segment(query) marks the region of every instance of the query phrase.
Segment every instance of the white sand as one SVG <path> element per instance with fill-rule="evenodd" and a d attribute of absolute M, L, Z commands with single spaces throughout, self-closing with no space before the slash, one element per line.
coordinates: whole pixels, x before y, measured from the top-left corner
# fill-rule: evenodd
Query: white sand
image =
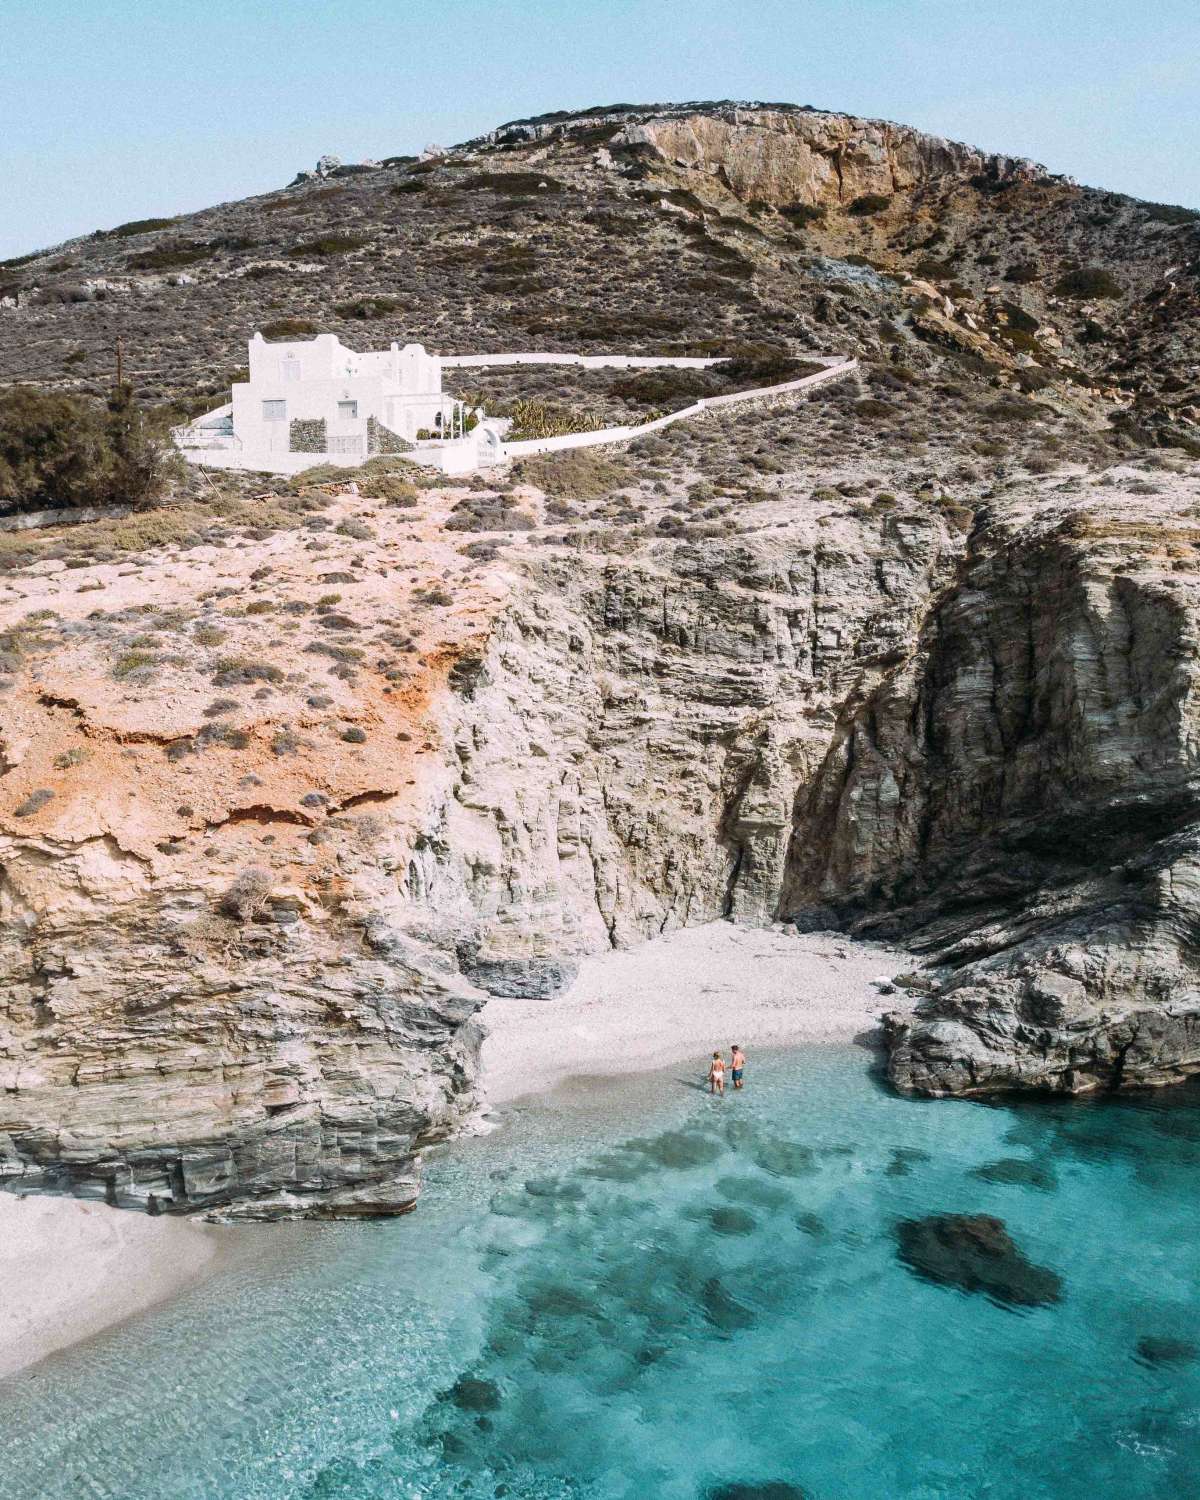
<path fill-rule="evenodd" d="M 740 1043 L 748 1055 L 747 1082 L 751 1081 L 756 1047 L 846 1042 L 877 1027 L 880 1014 L 897 1006 L 902 997 L 881 995 L 871 982 L 915 967 L 911 955 L 831 934 L 798 935 L 791 929 L 745 929 L 718 922 L 678 932 L 631 950 L 585 959 L 575 984 L 553 1000 L 490 999 L 481 1014 L 490 1033 L 483 1047 L 483 1080 L 488 1102 L 497 1105 L 527 1094 L 544 1092 L 568 1077 L 626 1073 L 687 1061 L 703 1079 L 714 1048 L 727 1056 L 732 1043 Z"/>
<path fill-rule="evenodd" d="M 779 1045 L 844 1043 L 876 1027 L 879 1015 L 898 1001 L 880 994 L 871 982 L 913 966 L 911 956 L 827 934 L 800 936 L 787 929 L 753 930 L 719 922 L 682 931 L 632 950 L 589 958 L 570 989 L 551 1001 L 491 999 L 482 1014 L 490 1033 L 483 1047 L 483 1082 L 491 1105 L 546 1091 L 569 1077 L 637 1072 L 685 1060 L 702 1079 L 712 1050 L 740 1042 L 748 1053 L 748 1081 L 752 1081 L 755 1049 Z M 222 1229 L 182 1219 L 149 1216 L 74 1199 L 0 1194 L 0 1378 L 172 1296 L 213 1268 L 222 1245 Z"/>
<path fill-rule="evenodd" d="M 102 1204 L 60 1197 L 19 1197 L 0 1192 L 0 1378 L 94 1334 L 166 1298 L 199 1278 L 216 1256 L 221 1231 L 198 1223 L 114 1209 Z"/>

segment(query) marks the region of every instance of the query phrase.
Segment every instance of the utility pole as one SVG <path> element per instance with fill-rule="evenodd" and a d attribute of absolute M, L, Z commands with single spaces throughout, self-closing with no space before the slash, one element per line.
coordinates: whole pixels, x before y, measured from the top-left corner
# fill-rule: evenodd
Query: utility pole
<path fill-rule="evenodd" d="M 123 336 L 117 335 L 115 350 L 116 356 L 116 386 L 118 395 L 123 387 L 123 368 L 124 346 Z"/>

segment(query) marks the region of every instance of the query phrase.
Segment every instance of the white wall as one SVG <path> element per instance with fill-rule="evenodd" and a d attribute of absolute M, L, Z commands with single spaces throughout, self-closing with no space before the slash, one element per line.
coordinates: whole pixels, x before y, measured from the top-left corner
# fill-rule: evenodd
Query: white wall
<path fill-rule="evenodd" d="M 706 368 L 724 362 L 722 358 L 637 356 L 633 355 L 594 355 L 527 352 L 452 356 L 442 356 L 440 361 L 442 368 L 483 367 L 514 365 L 570 365 L 592 368 Z"/>
<path fill-rule="evenodd" d="M 845 375 L 857 367 L 857 359 L 847 358 L 830 364 L 824 369 L 794 380 L 777 385 L 730 393 L 725 396 L 700 398 L 690 406 L 643 424 L 617 426 L 592 432 L 576 433 L 542 439 L 503 443 L 503 458 L 507 460 L 539 453 L 594 446 L 627 440 L 656 431 L 707 410 L 782 396 Z"/>

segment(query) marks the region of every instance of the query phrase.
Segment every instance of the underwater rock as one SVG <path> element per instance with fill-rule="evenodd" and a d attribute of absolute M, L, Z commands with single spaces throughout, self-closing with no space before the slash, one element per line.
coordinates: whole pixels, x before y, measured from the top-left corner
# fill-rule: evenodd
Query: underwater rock
<path fill-rule="evenodd" d="M 464 1411 L 480 1413 L 494 1412 L 501 1407 L 501 1391 L 493 1381 L 469 1376 L 461 1376 L 445 1394 L 445 1398 Z"/>
<path fill-rule="evenodd" d="M 736 1236 L 751 1234 L 757 1226 L 756 1219 L 744 1209 L 733 1207 L 718 1207 L 708 1210 L 706 1217 L 711 1227 L 715 1232 L 723 1235 Z"/>
<path fill-rule="evenodd" d="M 722 1332 L 729 1333 L 745 1329 L 753 1325 L 754 1320 L 752 1312 L 733 1297 L 719 1277 L 713 1276 L 705 1281 L 701 1294 L 701 1302 L 705 1318 L 714 1327 Z"/>
<path fill-rule="evenodd" d="M 1200 1358 L 1200 1346 L 1188 1340 L 1173 1337 L 1148 1335 L 1139 1338 L 1136 1348 L 1136 1357 L 1140 1362 L 1150 1366 L 1189 1364 Z"/>
<path fill-rule="evenodd" d="M 785 1207 L 790 1201 L 789 1194 L 783 1189 L 751 1177 L 724 1176 L 718 1179 L 715 1185 L 716 1193 L 722 1198 L 738 1203 L 769 1209 Z"/>
<path fill-rule="evenodd" d="M 696 1132 L 669 1131 L 654 1137 L 631 1140 L 627 1144 L 627 1148 L 639 1151 L 664 1168 L 678 1170 L 709 1164 L 722 1154 L 721 1144 L 710 1136 Z"/>
<path fill-rule="evenodd" d="M 802 1143 L 780 1138 L 766 1140 L 757 1145 L 751 1153 L 753 1162 L 769 1175 L 794 1178 L 810 1175 L 815 1169 L 814 1151 Z"/>
<path fill-rule="evenodd" d="M 828 1229 L 824 1220 L 818 1215 L 810 1211 L 802 1211 L 795 1216 L 794 1222 L 797 1229 L 815 1239 L 824 1240 L 828 1238 Z"/>
<path fill-rule="evenodd" d="M 577 1184 L 554 1177 L 536 1179 L 527 1179 L 524 1185 L 525 1192 L 533 1197 L 552 1199 L 565 1202 L 579 1202 L 585 1197 L 582 1187 Z"/>
<path fill-rule="evenodd" d="M 570 1318 L 586 1315 L 592 1311 L 590 1304 L 571 1287 L 557 1283 L 544 1283 L 530 1289 L 524 1300 L 535 1317 L 550 1318 Z"/>
<path fill-rule="evenodd" d="M 636 1155 L 630 1151 L 603 1154 L 581 1169 L 581 1175 L 606 1181 L 633 1182 L 653 1172 L 653 1163 L 644 1156 Z"/>
<path fill-rule="evenodd" d="M 898 1147 L 891 1150 L 889 1163 L 885 1170 L 885 1175 L 895 1177 L 910 1175 L 915 1164 L 928 1162 L 931 1158 L 929 1153 L 917 1148 Z"/>
<path fill-rule="evenodd" d="M 988 1182 L 1027 1186 L 1043 1191 L 1053 1191 L 1057 1186 L 1057 1178 L 1053 1170 L 1023 1158 L 1006 1158 L 985 1164 L 973 1170 L 970 1175 Z"/>
<path fill-rule="evenodd" d="M 806 1500 L 806 1493 L 797 1486 L 787 1482 L 776 1481 L 757 1484 L 734 1482 L 722 1484 L 708 1488 L 704 1494 L 704 1500 Z"/>
<path fill-rule="evenodd" d="M 987 1295 L 998 1303 L 1014 1306 L 1043 1306 L 1061 1300 L 1062 1280 L 1055 1272 L 1029 1261 L 1011 1239 L 1002 1220 L 988 1215 L 947 1214 L 901 1222 L 895 1227 L 899 1258 L 914 1274 L 929 1281 Z"/>

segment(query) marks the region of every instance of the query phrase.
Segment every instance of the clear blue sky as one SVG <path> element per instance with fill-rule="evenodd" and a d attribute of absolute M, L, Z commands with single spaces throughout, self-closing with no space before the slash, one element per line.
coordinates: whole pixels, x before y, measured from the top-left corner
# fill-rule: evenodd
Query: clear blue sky
<path fill-rule="evenodd" d="M 733 97 L 791 101 L 895 120 L 991 149 L 1031 156 L 1082 181 L 1155 199 L 1200 206 L 1200 0 L 747 0 L 229 0 L 3 0 L 0 4 L 0 259 L 136 217 L 188 210 L 278 187 L 326 151 L 350 160 L 454 143 L 516 116 L 601 103 Z"/>

